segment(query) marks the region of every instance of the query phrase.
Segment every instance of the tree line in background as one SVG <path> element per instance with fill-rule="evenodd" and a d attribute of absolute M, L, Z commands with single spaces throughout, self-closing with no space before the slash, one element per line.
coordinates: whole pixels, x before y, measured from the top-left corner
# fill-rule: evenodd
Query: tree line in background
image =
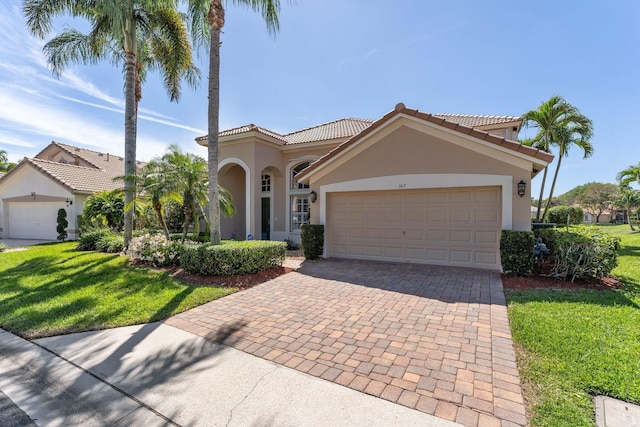
<path fill-rule="evenodd" d="M 625 218 L 629 223 L 632 230 L 634 229 L 632 220 L 638 221 L 639 210 L 640 206 L 640 192 L 630 186 L 631 182 L 624 181 L 622 171 L 617 184 L 593 182 L 578 186 L 569 191 L 550 200 L 544 200 L 543 202 L 549 209 L 560 206 L 579 206 L 586 212 L 595 218 L 596 223 L 602 222 L 600 219 L 601 215 L 606 212 L 614 213 L 618 211 L 625 211 Z M 538 204 L 538 200 L 532 200 L 532 207 Z"/>
<path fill-rule="evenodd" d="M 210 239 L 212 243 L 220 244 L 220 194 L 218 188 L 218 163 L 220 35 L 225 22 L 223 0 L 106 0 L 98 2 L 90 0 L 23 0 L 23 8 L 28 28 L 33 35 L 43 39 L 52 31 L 54 17 L 69 16 L 88 21 L 90 28 L 86 34 L 74 29 L 65 29 L 46 43 L 43 50 L 47 61 L 57 76 L 66 68 L 77 63 L 92 64 L 105 60 L 123 66 L 125 102 L 125 171 L 124 191 L 125 195 L 124 238 L 126 248 L 131 240 L 134 220 L 134 201 L 137 183 L 136 156 L 137 122 L 138 104 L 142 96 L 141 85 L 148 71 L 159 70 L 171 100 L 178 100 L 180 95 L 180 82 L 184 80 L 193 85 L 200 76 L 193 62 L 193 46 L 208 46 L 209 55 L 208 98 L 208 162 L 207 166 L 209 207 Z M 278 15 L 280 8 L 279 0 L 233 0 L 234 4 L 243 5 L 261 13 L 271 34 L 279 29 Z M 187 13 L 182 13 L 177 9 L 180 4 L 186 5 Z M 187 39 L 190 32 L 193 44 Z"/>

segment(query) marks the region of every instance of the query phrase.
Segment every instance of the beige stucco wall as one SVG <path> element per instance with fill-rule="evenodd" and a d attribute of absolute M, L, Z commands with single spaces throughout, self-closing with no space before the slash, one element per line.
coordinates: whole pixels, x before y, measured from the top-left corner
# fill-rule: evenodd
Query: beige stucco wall
<path fill-rule="evenodd" d="M 234 165 L 223 169 L 219 176 L 220 185 L 227 189 L 232 195 L 234 205 L 236 209 L 236 214 L 231 217 L 221 216 L 220 227 L 221 225 L 221 237 L 224 239 L 229 239 L 234 235 L 241 240 L 246 237 L 245 222 L 245 172 L 240 166 Z"/>
<path fill-rule="evenodd" d="M 521 168 L 497 159 L 451 143 L 447 141 L 405 126 L 401 126 L 396 129 L 325 175 L 310 182 L 311 188 L 320 194 L 320 186 L 342 182 L 375 177 L 411 174 L 479 174 L 511 176 L 513 185 L 513 229 L 530 230 L 530 169 Z M 517 184 L 521 179 L 527 183 L 527 193 L 521 198 L 516 194 Z M 314 203 L 311 208 L 312 218 L 319 218 L 320 203 Z M 424 188 L 429 188 L 429 183 L 425 182 Z"/>
<path fill-rule="evenodd" d="M 222 167 L 220 176 L 221 184 L 228 189 L 233 186 L 234 203 L 237 212 L 233 219 L 221 220 L 222 238 L 229 238 L 224 234 L 232 228 L 244 230 L 242 234 L 237 233 L 238 238 L 244 238 L 251 233 L 255 238 L 259 238 L 261 234 L 261 206 L 263 194 L 261 190 L 261 175 L 266 172 L 272 176 L 271 207 L 271 238 L 275 240 L 282 240 L 289 237 L 289 232 L 287 228 L 289 196 L 288 192 L 289 182 L 288 178 L 291 167 L 303 161 L 314 161 L 335 147 L 339 143 L 322 144 L 311 147 L 302 146 L 284 150 L 280 146 L 251 137 L 238 140 L 224 141 L 220 144 L 219 155 L 219 164 L 241 160 L 249 170 L 250 188 L 249 201 L 250 205 L 249 218 L 249 230 L 245 230 L 246 214 L 244 196 L 245 192 L 244 181 L 241 188 L 232 182 L 245 177 L 235 171 L 233 176 L 226 176 L 228 167 Z M 241 206 L 240 199 L 244 199 Z"/>

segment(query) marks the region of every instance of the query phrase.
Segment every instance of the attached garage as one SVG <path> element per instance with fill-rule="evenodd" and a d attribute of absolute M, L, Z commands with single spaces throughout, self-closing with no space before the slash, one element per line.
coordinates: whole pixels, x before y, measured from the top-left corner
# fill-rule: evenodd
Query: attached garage
<path fill-rule="evenodd" d="M 325 244 L 323 256 L 344 258 L 445 265 L 500 270 L 499 242 L 502 229 L 530 230 L 530 180 L 554 158 L 550 155 L 512 141 L 398 105 L 395 109 L 303 170 L 297 179 L 317 194 L 317 201 L 311 208 L 311 220 L 325 226 Z"/>
<path fill-rule="evenodd" d="M 499 238 L 501 227 L 501 187 L 487 187 L 449 188 L 381 191 L 341 192 L 328 194 L 327 236 L 328 256 L 347 258 L 462 266 L 496 269 L 499 265 Z"/>
<path fill-rule="evenodd" d="M 59 208 L 65 208 L 65 202 L 12 202 L 8 204 L 8 237 L 16 239 L 33 239 L 56 240 L 57 236 L 56 228 L 57 224 L 57 213 Z"/>

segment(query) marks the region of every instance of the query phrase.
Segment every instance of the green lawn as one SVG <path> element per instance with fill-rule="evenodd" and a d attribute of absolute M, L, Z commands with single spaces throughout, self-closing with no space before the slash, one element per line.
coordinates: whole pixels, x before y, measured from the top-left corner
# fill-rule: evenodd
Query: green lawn
<path fill-rule="evenodd" d="M 184 284 L 164 273 L 130 265 L 126 257 L 110 254 L 75 251 L 76 242 L 69 242 L 31 246 L 26 251 L 0 252 L 0 327 L 29 339 L 68 333 L 144 323 L 163 319 L 175 314 L 235 292 L 234 288 L 197 287 Z"/>
<path fill-rule="evenodd" d="M 628 225 L 607 227 L 607 231 L 622 237 L 622 248 L 618 266 L 613 273 L 627 284 L 624 288 L 616 291 L 546 289 L 521 291 L 506 290 L 512 333 L 519 355 L 519 367 L 526 395 L 530 401 L 530 421 L 532 426 L 595 426 L 592 396 L 601 394 L 640 404 L 640 233 L 631 233 Z"/>

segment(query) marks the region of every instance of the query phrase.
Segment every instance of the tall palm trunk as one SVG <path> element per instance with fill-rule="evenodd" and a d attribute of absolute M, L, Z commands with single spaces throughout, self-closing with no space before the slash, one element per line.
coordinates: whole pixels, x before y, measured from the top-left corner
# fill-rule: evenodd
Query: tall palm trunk
<path fill-rule="evenodd" d="M 542 203 L 544 192 L 544 188 L 545 186 L 548 169 L 546 166 L 544 169 L 542 182 L 541 184 L 540 193 L 538 201 L 536 217 L 536 222 L 540 222 L 541 218 L 540 217 L 541 213 Z"/>
<path fill-rule="evenodd" d="M 541 185 L 536 215 L 536 222 L 541 222 L 541 212 L 542 202 L 544 194 L 544 189 L 546 184 L 546 180 L 548 171 L 548 166 L 545 166 L 543 174 L 543 179 Z M 545 151 L 549 151 L 549 131 L 545 129 L 544 138 L 544 143 Z"/>
<path fill-rule="evenodd" d="M 548 198 L 543 215 L 541 220 L 543 223 L 545 219 L 548 211 L 550 207 L 551 202 L 557 179 L 561 163 L 563 157 L 562 153 L 559 153 L 558 163 L 557 164 L 549 194 Z"/>
<path fill-rule="evenodd" d="M 631 216 L 631 207 L 628 205 L 627 204 L 626 210 L 627 216 L 627 220 L 630 227 L 631 231 L 635 231 L 635 230 L 632 223 Z"/>
<path fill-rule="evenodd" d="M 137 122 L 136 87 L 136 30 L 135 23 L 133 19 L 133 4 L 129 2 L 129 16 L 125 21 L 123 30 L 124 34 L 125 66 L 125 176 L 130 178 L 125 179 L 124 185 L 125 191 L 125 204 L 128 208 L 125 209 L 124 220 L 124 247 L 127 248 L 132 237 L 134 208 L 133 203 L 135 196 L 136 154 Z"/>
<path fill-rule="evenodd" d="M 220 223 L 220 215 L 218 181 L 218 165 L 219 161 L 218 154 L 219 120 L 219 83 L 220 61 L 220 34 L 224 24 L 224 9 L 221 0 L 211 0 L 208 18 L 210 30 L 209 98 L 208 103 L 208 145 L 209 205 L 210 231 L 210 241 L 214 244 L 219 244 L 221 240 Z"/>
<path fill-rule="evenodd" d="M 167 239 L 170 239 L 170 235 L 163 213 L 163 206 L 161 201 L 156 199 L 153 203 L 153 210 L 154 210 Z"/>

